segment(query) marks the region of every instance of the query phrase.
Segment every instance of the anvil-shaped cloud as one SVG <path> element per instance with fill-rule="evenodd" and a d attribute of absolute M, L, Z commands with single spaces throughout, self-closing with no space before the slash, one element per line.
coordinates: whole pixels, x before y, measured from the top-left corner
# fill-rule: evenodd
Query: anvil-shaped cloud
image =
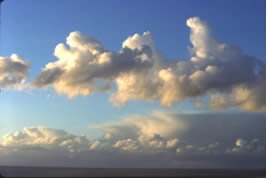
<path fill-rule="evenodd" d="M 265 167 L 265 115 L 262 113 L 215 113 L 190 114 L 186 113 L 182 114 L 165 112 L 156 112 L 146 116 L 131 116 L 115 122 L 94 126 L 103 131 L 104 135 L 102 137 L 92 140 L 88 140 L 87 137 L 75 135 L 62 130 L 44 127 L 37 127 L 25 128 L 21 131 L 11 133 L 4 136 L 1 141 L 0 146 L 0 164 L 11 165 L 57 166 L 102 167 L 193 167 L 199 168 L 226 167 Z"/>

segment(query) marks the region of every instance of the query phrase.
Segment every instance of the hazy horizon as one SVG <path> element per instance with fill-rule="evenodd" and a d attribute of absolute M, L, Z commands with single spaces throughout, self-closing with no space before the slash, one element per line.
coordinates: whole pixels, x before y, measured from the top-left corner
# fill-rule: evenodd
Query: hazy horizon
<path fill-rule="evenodd" d="M 252 1 L 248 0 L 224 1 L 169 0 L 125 1 L 120 0 L 100 1 L 92 0 L 88 1 L 54 0 L 39 1 L 33 0 L 5 0 L 1 4 L 0 75 L 0 166 L 29 166 L 99 168 L 177 168 L 266 169 L 266 159 L 266 28 L 265 9 L 266 5 L 264 0 Z"/>

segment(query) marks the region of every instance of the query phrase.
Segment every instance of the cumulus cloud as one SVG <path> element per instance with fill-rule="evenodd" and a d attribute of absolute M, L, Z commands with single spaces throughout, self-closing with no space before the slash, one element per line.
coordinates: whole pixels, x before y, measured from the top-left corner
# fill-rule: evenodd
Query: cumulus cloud
<path fill-rule="evenodd" d="M 62 43 L 57 45 L 53 54 L 60 60 L 47 64 L 35 81 L 31 84 L 36 87 L 42 87 L 52 85 L 57 92 L 68 95 L 70 98 L 79 95 L 87 95 L 97 91 L 107 91 L 110 87 L 110 83 L 121 73 L 125 71 L 138 71 L 151 65 L 150 58 L 152 53 L 149 47 L 145 45 L 139 48 L 131 49 L 127 47 L 123 48 L 117 53 L 105 50 L 101 43 L 94 39 L 83 36 L 80 32 L 71 32 L 66 40 L 66 45 Z"/>
<path fill-rule="evenodd" d="M 240 138 L 239 136 L 250 139 L 257 139 L 261 147 L 261 154 L 264 150 L 265 128 L 265 117 L 264 113 L 235 113 L 231 114 L 217 113 L 199 113 L 195 114 L 185 113 L 157 112 L 146 116 L 136 116 L 128 117 L 112 123 L 106 123 L 95 127 L 103 131 L 104 139 L 103 143 L 108 143 L 117 149 L 130 152 L 144 152 L 153 153 L 158 151 L 163 152 L 181 154 L 192 154 L 197 155 L 220 154 L 229 153 L 228 151 L 235 147 L 242 146 L 244 142 Z M 247 150 L 243 153 L 254 153 L 258 150 Z M 207 130 L 207 126 L 209 126 L 209 130 Z"/>
<path fill-rule="evenodd" d="M 224 107 L 235 106 L 239 106 L 243 109 L 248 110 L 263 110 L 265 107 L 265 100 L 261 100 L 265 97 L 265 65 L 260 61 L 253 57 L 245 55 L 237 48 L 220 42 L 214 38 L 207 24 L 196 17 L 187 20 L 187 25 L 191 28 L 190 38 L 192 45 L 191 53 L 193 54 L 190 60 L 177 62 L 176 67 L 162 69 L 158 74 L 167 86 L 166 93 L 169 93 L 166 98 L 162 98 L 166 104 L 170 104 L 176 101 L 182 100 L 185 97 L 192 97 L 201 96 L 205 94 L 212 94 L 216 93 L 223 94 L 229 94 L 230 91 L 234 91 L 235 98 L 231 105 L 224 105 Z M 236 94 L 241 92 L 240 88 L 246 89 L 248 94 L 244 94 L 242 99 Z M 257 89 L 260 93 L 256 93 Z M 221 107 L 219 104 L 217 107 Z"/>
<path fill-rule="evenodd" d="M 118 148 L 122 150 L 129 151 L 134 151 L 138 149 L 139 147 L 138 142 L 133 140 L 134 139 L 126 139 L 122 140 L 119 140 L 114 144 L 113 145 L 114 148 Z"/>
<path fill-rule="evenodd" d="M 100 148 L 101 144 L 102 143 L 98 140 L 95 141 L 90 144 L 90 145 L 89 149 L 92 150 L 98 150 L 96 149 Z"/>
<path fill-rule="evenodd" d="M 242 167 L 259 167 L 265 166 L 265 162 L 264 158 L 265 152 L 265 115 L 257 113 L 233 114 L 218 113 L 214 114 L 181 114 L 166 112 L 157 112 L 152 115 L 128 117 L 113 123 L 108 123 L 97 127 L 103 131 L 103 136 L 91 141 L 84 136 L 80 136 L 69 133 L 63 130 L 40 127 L 25 128 L 21 131 L 11 133 L 4 136 L 0 143 L 0 163 L 5 165 L 10 164 L 16 165 L 20 164 L 52 166 L 109 167 L 214 167 L 240 167 L 240 160 L 242 160 Z M 142 127 L 146 128 L 149 130 L 144 132 Z M 166 131 L 169 127 L 170 131 Z"/>
<path fill-rule="evenodd" d="M 265 146 L 263 142 L 260 139 L 256 138 L 248 140 L 241 138 L 237 138 L 234 145 L 232 148 L 226 150 L 227 153 L 245 153 L 253 151 L 254 152 L 265 152 Z"/>
<path fill-rule="evenodd" d="M 34 127 L 30 128 L 24 128 L 23 131 L 20 131 L 8 134 L 4 136 L 2 142 L 1 141 L 2 146 L 14 148 L 19 147 L 28 147 L 37 146 L 47 148 L 58 148 L 65 149 L 69 151 L 77 151 L 84 150 L 89 148 L 89 142 L 86 137 L 82 136 L 76 136 L 68 133 L 63 130 L 54 129 L 43 127 Z"/>
<path fill-rule="evenodd" d="M 235 106 L 239 106 L 245 110 L 253 110 L 260 111 L 265 110 L 265 71 L 265 66 L 263 62 L 253 57 L 243 54 L 239 48 L 220 42 L 213 36 L 208 24 L 197 17 L 193 17 L 188 19 L 186 23 L 190 30 L 190 40 L 192 44 L 190 59 L 182 61 L 181 60 L 175 61 L 168 60 L 161 56 L 155 46 L 154 41 L 150 32 L 129 36 L 122 44 L 122 49 L 118 52 L 112 52 L 105 49 L 101 43 L 93 38 L 84 37 L 80 32 L 71 32 L 67 38 L 66 45 L 61 43 L 56 46 L 54 53 L 58 60 L 50 63 L 45 66 L 40 74 L 31 85 L 35 87 L 40 87 L 51 86 L 59 93 L 65 94 L 70 97 L 74 97 L 78 95 L 88 95 L 94 92 L 103 91 L 111 91 L 111 95 L 110 99 L 113 104 L 120 106 L 131 100 L 160 100 L 162 105 L 170 106 L 175 102 L 183 100 L 188 97 L 196 97 L 208 94 L 212 95 L 210 105 L 213 108 L 223 108 Z M 243 93 L 242 98 L 236 94 L 241 92 Z M 214 94 L 224 96 L 219 98 L 214 96 Z M 112 84 L 115 84 L 115 90 L 112 90 Z M 234 96 L 231 100 L 225 98 L 231 98 Z"/>
<path fill-rule="evenodd" d="M 163 153 L 180 157 L 193 155 L 199 157 L 205 155 L 208 159 L 210 155 L 232 155 L 233 151 L 236 151 L 236 154 L 248 155 L 257 153 L 259 154 L 263 154 L 265 149 L 264 146 L 265 117 L 264 113 L 245 113 L 241 114 L 237 113 L 232 114 L 216 113 L 200 113 L 194 114 L 186 113 L 182 114 L 167 112 L 157 112 L 146 116 L 136 116 L 128 117 L 116 122 L 99 125 L 95 127 L 102 130 L 104 134 L 104 138 L 101 145 L 106 144 L 106 147 L 112 145 L 112 147 L 121 151 L 132 153 L 144 153 L 148 154 Z M 253 145 L 256 146 L 255 140 L 257 140 L 258 149 L 255 147 L 244 147 L 245 142 L 239 136 L 250 139 L 254 141 Z M 252 150 L 242 150 L 246 148 L 250 148 Z M 209 126 L 209 130 L 207 130 L 207 126 Z"/>
<path fill-rule="evenodd" d="M 26 80 L 28 76 L 29 65 L 30 64 L 21 57 L 15 54 L 13 54 L 9 57 L 6 57 L 0 56 L 0 86 L 1 88 L 14 89 L 14 88 L 19 89 Z"/>
<path fill-rule="evenodd" d="M 176 146 L 177 146 L 179 140 L 175 138 L 176 139 L 171 139 L 167 141 L 166 146 L 168 148 L 172 148 Z"/>
<path fill-rule="evenodd" d="M 264 104 L 267 102 L 265 100 L 266 96 L 265 83 L 260 83 L 255 86 L 251 86 L 241 85 L 235 87 L 228 93 L 215 93 L 211 95 L 210 102 L 210 106 L 215 109 L 219 109 L 226 108 L 230 106 L 234 106 L 238 105 L 243 109 L 249 111 L 265 111 L 265 107 L 266 108 Z"/>

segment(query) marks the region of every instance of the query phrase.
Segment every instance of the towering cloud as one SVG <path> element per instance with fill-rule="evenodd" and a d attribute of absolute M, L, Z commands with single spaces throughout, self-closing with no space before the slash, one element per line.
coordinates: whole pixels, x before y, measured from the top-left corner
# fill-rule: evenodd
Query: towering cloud
<path fill-rule="evenodd" d="M 28 76 L 29 63 L 27 62 L 19 56 L 15 54 L 14 54 L 9 57 L 4 57 L 0 56 L 0 88 L 5 88 L 9 89 L 14 88 L 19 88 L 22 83 L 24 83 Z"/>
<path fill-rule="evenodd" d="M 67 38 L 66 45 L 62 44 L 57 45 L 54 54 L 59 60 L 48 64 L 47 64 L 40 74 L 31 85 L 38 87 L 52 86 L 57 92 L 65 94 L 70 97 L 81 95 L 88 95 L 94 92 L 101 91 L 111 91 L 111 102 L 116 105 L 120 106 L 131 100 L 160 100 L 162 105 L 170 106 L 175 102 L 181 101 L 188 97 L 197 97 L 209 94 L 210 98 L 210 107 L 215 108 L 223 108 L 237 106 L 245 110 L 260 111 L 265 111 L 265 66 L 263 62 L 253 57 L 243 54 L 239 48 L 219 42 L 213 35 L 206 22 L 201 21 L 198 17 L 188 18 L 186 23 L 190 30 L 190 40 L 192 44 L 190 59 L 182 61 L 174 61 L 168 60 L 161 56 L 157 50 L 150 32 L 146 32 L 141 35 L 137 34 L 129 37 L 123 42 L 120 52 L 111 52 L 106 50 L 101 43 L 94 39 L 85 37 L 78 32 L 72 32 Z M 114 83 L 115 89 L 111 90 Z"/>

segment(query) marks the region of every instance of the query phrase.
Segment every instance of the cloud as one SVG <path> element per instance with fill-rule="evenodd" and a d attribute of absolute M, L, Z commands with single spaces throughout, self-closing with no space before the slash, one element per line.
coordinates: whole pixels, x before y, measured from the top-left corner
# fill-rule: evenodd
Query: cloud
<path fill-rule="evenodd" d="M 261 147 L 261 154 L 264 150 L 265 128 L 265 117 L 264 113 L 231 113 L 227 114 L 223 113 L 183 113 L 159 112 L 155 112 L 150 115 L 144 116 L 138 116 L 138 115 L 127 117 L 121 120 L 111 123 L 107 123 L 96 126 L 96 128 L 102 130 L 104 138 L 101 144 L 111 145 L 115 148 L 124 151 L 131 152 L 152 153 L 159 152 L 177 154 L 182 156 L 192 154 L 201 156 L 210 154 L 215 155 L 224 155 L 225 152 L 231 154 L 227 151 L 232 150 L 233 146 L 239 145 L 240 136 L 247 139 L 257 140 Z M 259 150 L 247 150 L 242 154 L 254 153 Z M 206 129 L 208 125 L 209 130 Z"/>
<path fill-rule="evenodd" d="M 191 28 L 190 38 L 192 45 L 191 51 L 192 55 L 191 60 L 177 62 L 176 66 L 163 69 L 159 71 L 159 77 L 162 79 L 163 83 L 166 87 L 162 94 L 166 93 L 166 97 L 161 98 L 161 103 L 169 105 L 176 101 L 180 101 L 186 97 L 195 97 L 204 95 L 217 93 L 222 94 L 229 94 L 229 92 L 234 91 L 235 97 L 231 106 L 226 104 L 222 107 L 238 106 L 246 110 L 265 110 L 265 100 L 260 100 L 265 97 L 265 65 L 260 61 L 253 57 L 245 55 L 237 48 L 220 42 L 214 38 L 207 24 L 196 17 L 187 20 L 187 25 Z M 248 90 L 250 94 L 248 94 L 241 99 L 236 94 L 241 92 L 237 90 L 241 88 L 241 87 Z M 260 93 L 256 93 L 257 89 Z M 218 104 L 217 107 L 221 107 Z"/>
<path fill-rule="evenodd" d="M 0 86 L 1 88 L 12 89 L 19 89 L 26 80 L 28 76 L 29 64 L 28 62 L 27 62 L 21 57 L 15 54 L 13 54 L 9 57 L 4 57 L 0 56 Z"/>
<path fill-rule="evenodd" d="M 71 32 L 66 40 L 66 45 L 62 43 L 58 44 L 55 49 L 54 54 L 58 60 L 47 64 L 43 69 L 41 73 L 31 85 L 38 88 L 49 86 L 53 87 L 58 93 L 67 95 L 69 97 L 74 97 L 78 95 L 89 95 L 92 93 L 102 91 L 111 92 L 110 100 L 114 105 L 121 106 L 130 100 L 160 100 L 162 105 L 170 106 L 175 102 L 179 102 L 188 97 L 200 97 L 204 95 L 211 95 L 211 107 L 222 108 L 237 106 L 245 110 L 265 111 L 265 100 L 262 100 L 265 95 L 265 66 L 263 62 L 253 57 L 243 54 L 239 48 L 220 42 L 213 36 L 208 24 L 197 17 L 193 17 L 188 19 L 186 23 L 190 30 L 190 39 L 192 46 L 190 50 L 191 56 L 189 60 L 168 60 L 161 56 L 155 46 L 154 41 L 150 32 L 146 32 L 128 37 L 122 44 L 122 48 L 117 52 L 112 52 L 105 49 L 101 43 L 93 38 L 87 37 L 78 32 Z M 234 96 L 234 99 L 229 102 L 221 102 L 224 100 L 212 97 L 216 94 L 222 95 L 226 98 Z M 236 93 L 239 93 L 242 87 L 245 96 L 241 100 Z"/>
<path fill-rule="evenodd" d="M 259 83 L 261 84 L 257 84 L 257 86 L 253 86 L 249 87 L 245 85 L 240 85 L 235 87 L 230 91 L 232 92 L 220 94 L 216 93 L 212 95 L 211 94 L 210 105 L 212 108 L 219 109 L 226 108 L 230 106 L 234 106 L 238 105 L 243 109 L 249 111 L 265 111 L 265 105 L 263 105 L 267 102 L 265 101 L 266 97 L 265 83 Z"/>
<path fill-rule="evenodd" d="M 124 140 L 119 140 L 114 144 L 113 145 L 114 148 L 118 148 L 122 150 L 129 151 L 134 151 L 138 149 L 139 147 L 138 142 L 131 139 L 126 139 Z"/>
<path fill-rule="evenodd" d="M 183 121 L 181 121 L 177 120 L 176 116 L 170 113 L 160 112 L 154 112 L 153 114 L 146 116 L 134 115 L 136 116 L 130 116 L 118 122 L 108 123 L 96 126 L 95 127 L 95 128 L 103 130 L 105 134 L 109 138 L 113 138 L 128 137 L 126 136 L 133 137 L 133 136 L 137 137 L 141 136 L 146 137 L 152 137 L 156 135 L 159 135 L 165 137 L 172 137 L 180 133 L 183 133 L 187 128 L 187 124 Z"/>
<path fill-rule="evenodd" d="M 91 149 L 89 150 L 94 150 L 98 149 L 101 144 L 102 143 L 98 140 L 95 141 L 91 144 L 89 148 Z"/>
<path fill-rule="evenodd" d="M 253 151 L 254 152 L 265 152 L 265 147 L 260 139 L 256 138 L 249 140 L 244 139 L 242 138 L 238 138 L 235 142 L 235 144 L 233 148 L 227 149 L 227 151 L 225 152 L 232 153 L 245 153 Z"/>
<path fill-rule="evenodd" d="M 58 148 L 65 149 L 69 151 L 77 151 L 84 150 L 88 148 L 89 148 L 89 142 L 86 137 L 82 136 L 76 136 L 68 133 L 63 130 L 54 129 L 43 127 L 33 127 L 31 128 L 24 128 L 23 131 L 16 132 L 8 134 L 4 136 L 2 142 L 1 141 L 2 146 L 14 148 L 21 147 L 31 147 L 35 146 L 47 148 Z"/>
<path fill-rule="evenodd" d="M 148 46 L 143 46 L 137 49 L 123 48 L 118 53 L 106 51 L 101 43 L 94 39 L 83 36 L 80 32 L 71 32 L 66 40 L 66 45 L 62 43 L 57 45 L 53 54 L 58 58 L 58 61 L 47 64 L 40 74 L 32 84 L 34 87 L 42 87 L 52 85 L 57 92 L 68 95 L 70 98 L 79 95 L 88 95 L 94 92 L 101 91 L 106 91 L 110 89 L 110 83 L 121 73 L 125 71 L 138 71 L 149 66 L 150 66 L 150 60 L 151 52 Z"/>
<path fill-rule="evenodd" d="M 206 155 L 207 154 L 215 154 L 224 153 L 224 149 L 219 142 L 214 142 L 216 143 L 212 143 L 205 145 L 200 146 L 190 145 L 179 146 L 176 150 L 177 155 L 184 154 L 193 154 L 197 153 L 197 154 L 201 153 Z"/>
<path fill-rule="evenodd" d="M 175 138 L 176 139 L 171 139 L 167 141 L 166 146 L 166 148 L 172 148 L 176 146 L 177 146 L 179 140 Z"/>
<path fill-rule="evenodd" d="M 50 166 L 93 167 L 200 167 L 204 168 L 221 167 L 241 167 L 245 168 L 250 167 L 261 167 L 265 166 L 265 115 L 257 113 L 234 114 L 216 113 L 190 114 L 182 114 L 166 112 L 157 112 L 150 115 L 129 117 L 113 123 L 108 123 L 97 127 L 104 132 L 103 136 L 91 141 L 85 137 L 71 134 L 63 130 L 40 127 L 25 128 L 21 131 L 11 133 L 4 136 L 1 141 L 0 146 L 0 164 L 5 165 L 20 165 Z M 147 128 L 149 132 L 144 132 L 141 126 Z M 159 125 L 161 120 L 163 126 Z M 167 130 L 169 126 L 170 131 Z"/>

